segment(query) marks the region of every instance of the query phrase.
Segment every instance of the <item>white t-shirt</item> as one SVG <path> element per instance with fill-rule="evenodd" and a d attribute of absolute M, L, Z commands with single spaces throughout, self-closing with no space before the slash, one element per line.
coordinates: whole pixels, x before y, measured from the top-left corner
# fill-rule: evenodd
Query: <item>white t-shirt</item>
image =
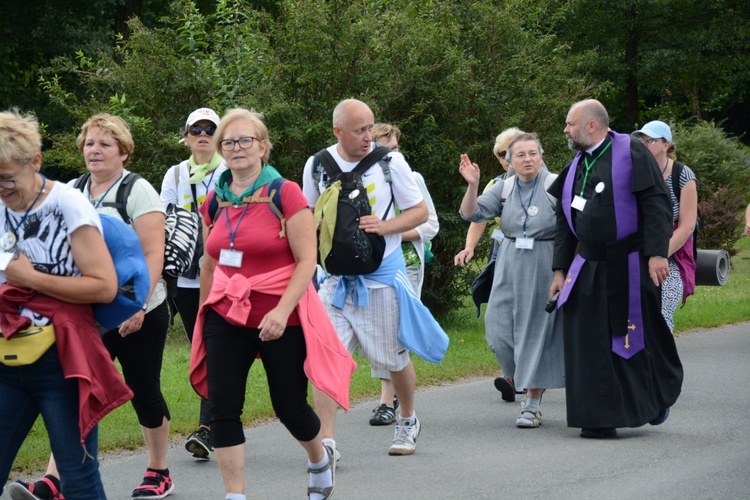
<path fill-rule="evenodd" d="M 134 184 L 126 203 L 126 211 L 131 220 L 130 226 L 140 216 L 154 212 L 166 213 L 158 194 L 148 181 L 141 178 Z M 106 192 L 101 197 L 90 199 L 89 187 L 90 181 L 84 187 L 83 194 L 90 202 L 98 213 L 106 214 L 121 220 L 123 220 L 116 207 L 104 206 L 104 203 L 116 203 L 116 196 L 120 184 L 129 171 L 124 169 L 122 177 Z M 166 299 L 166 283 L 160 278 L 148 302 L 147 312 L 150 311 Z M 72 187 L 75 183 L 74 179 L 67 184 Z"/>
<path fill-rule="evenodd" d="M 373 208 L 373 214 L 384 220 L 390 220 L 396 216 L 393 204 L 385 215 L 386 209 L 391 202 L 392 195 L 396 205 L 403 210 L 412 208 L 423 200 L 422 194 L 410 167 L 401 153 L 391 152 L 390 171 L 392 182 L 392 186 L 386 182 L 381 165 L 377 162 L 362 175 L 362 182 L 366 189 L 370 203 Z M 328 177 L 324 170 L 321 174 L 318 186 L 314 186 L 313 171 L 313 156 L 306 161 L 303 173 L 303 192 L 307 199 L 310 207 L 314 208 L 320 195 L 326 188 L 325 183 Z M 343 172 L 350 172 L 355 168 L 358 162 L 347 162 L 338 153 L 337 146 L 333 145 L 327 149 Z M 384 256 L 386 257 L 395 251 L 401 251 L 401 233 L 385 235 L 386 246 Z"/>
<path fill-rule="evenodd" d="M 30 212 L 20 227 L 16 227 L 24 217 L 25 211 L 17 212 L 4 206 L 0 199 L 0 232 L 15 232 L 18 239 L 18 248 L 26 255 L 37 270 L 48 274 L 62 276 L 80 276 L 80 272 L 75 264 L 70 243 L 70 235 L 82 226 L 95 226 L 102 233 L 101 221 L 96 211 L 80 191 L 58 182 L 47 180 L 46 188 L 49 192 L 45 199 Z M 21 314 L 32 319 L 36 326 L 49 324 L 49 320 L 24 309 Z M 5 274 L 0 270 L 0 283 L 6 283 Z"/>
<path fill-rule="evenodd" d="M 190 177 L 188 159 L 169 168 L 164 177 L 161 188 L 160 197 L 165 209 L 170 203 L 190 211 L 193 206 L 193 196 L 191 185 L 187 182 Z M 208 193 L 213 189 L 216 182 L 227 167 L 223 160 L 216 169 L 205 177 L 202 182 L 195 184 L 198 208 L 202 205 Z M 190 279 L 180 276 L 176 285 L 181 288 L 200 288 L 200 278 Z M 175 174 L 178 170 L 179 174 L 179 185 L 175 183 Z M 198 211 L 198 215 L 202 218 L 202 214 Z"/>

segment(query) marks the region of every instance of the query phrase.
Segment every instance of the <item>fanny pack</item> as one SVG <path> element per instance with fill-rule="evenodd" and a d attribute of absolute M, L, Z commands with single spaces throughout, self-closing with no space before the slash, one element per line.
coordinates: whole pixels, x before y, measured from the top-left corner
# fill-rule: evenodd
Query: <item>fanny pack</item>
<path fill-rule="evenodd" d="M 6 339 L 0 334 L 0 363 L 9 366 L 21 366 L 33 364 L 55 343 L 55 331 L 52 325 L 40 327 L 33 327 L 17 333 L 9 339 Z"/>

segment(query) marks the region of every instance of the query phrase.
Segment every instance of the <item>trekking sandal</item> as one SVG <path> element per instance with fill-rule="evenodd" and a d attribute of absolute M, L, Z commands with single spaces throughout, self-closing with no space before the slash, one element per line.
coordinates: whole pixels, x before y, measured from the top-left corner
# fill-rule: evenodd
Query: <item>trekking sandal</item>
<path fill-rule="evenodd" d="M 521 416 L 517 419 L 516 423 L 517 427 L 522 428 L 536 428 L 542 425 L 542 416 L 541 411 L 533 408 L 527 407 L 523 407 L 521 411 Z"/>
<path fill-rule="evenodd" d="M 308 473 L 313 474 L 323 473 L 327 470 L 331 469 L 332 484 L 331 486 L 322 488 L 320 487 L 308 487 L 307 493 L 309 498 L 311 494 L 316 493 L 322 495 L 325 499 L 329 499 L 332 495 L 335 485 L 335 474 L 336 464 L 333 450 L 329 445 L 323 444 L 324 448 L 328 457 L 328 463 L 323 467 L 316 469 L 308 468 Z"/>

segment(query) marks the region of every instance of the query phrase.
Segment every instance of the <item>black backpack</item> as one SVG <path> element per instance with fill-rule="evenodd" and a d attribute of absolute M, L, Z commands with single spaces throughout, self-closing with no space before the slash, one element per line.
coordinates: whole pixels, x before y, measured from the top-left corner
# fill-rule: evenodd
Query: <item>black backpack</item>
<path fill-rule="evenodd" d="M 684 167 L 684 165 L 674 160 L 671 176 L 672 189 L 676 198 L 680 203 L 681 190 L 680 181 L 680 177 Z M 693 239 L 693 257 L 697 263 L 698 237 L 701 224 L 700 209 L 698 205 L 696 224 L 692 235 Z M 696 177 L 696 188 L 698 185 L 698 181 Z"/>
<path fill-rule="evenodd" d="M 376 163 L 380 162 L 386 181 L 391 187 L 391 200 L 381 219 L 385 219 L 394 202 L 389 164 L 391 149 L 381 146 L 377 146 L 349 172 L 342 172 L 340 168 L 330 153 L 324 149 L 315 154 L 313 161 L 313 177 L 317 189 L 321 166 L 327 175 L 325 183 L 327 189 L 337 181 L 341 181 L 341 190 L 338 197 L 337 212 L 331 249 L 328 255 L 322 256 L 318 248 L 318 261 L 327 272 L 334 275 L 358 275 L 369 274 L 377 270 L 382 262 L 386 244 L 384 237 L 373 233 L 367 233 L 359 228 L 360 217 L 372 214 L 372 208 L 365 188 L 362 182 L 362 175 Z M 326 213 L 322 212 L 321 221 L 325 219 Z"/>

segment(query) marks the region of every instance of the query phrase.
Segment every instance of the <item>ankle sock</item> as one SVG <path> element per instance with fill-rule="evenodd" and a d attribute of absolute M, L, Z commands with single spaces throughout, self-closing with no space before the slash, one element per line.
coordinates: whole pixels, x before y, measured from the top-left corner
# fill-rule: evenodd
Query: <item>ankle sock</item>
<path fill-rule="evenodd" d="M 163 476 L 169 476 L 169 468 L 161 470 L 152 468 L 147 468 L 147 471 L 150 471 L 155 472 L 162 475 Z"/>
<path fill-rule="evenodd" d="M 524 407 L 528 407 L 537 410 L 541 409 L 540 408 L 540 404 L 541 400 L 539 399 L 527 398 L 524 404 Z"/>
<path fill-rule="evenodd" d="M 309 487 L 325 488 L 331 486 L 333 482 L 332 472 L 330 468 L 320 473 L 309 473 Z M 314 463 L 308 460 L 309 469 L 319 469 L 325 467 L 329 462 L 329 457 L 326 451 L 322 460 L 316 463 Z M 320 500 L 324 498 L 324 496 L 316 493 L 310 493 L 310 500 Z"/>
<path fill-rule="evenodd" d="M 244 494 L 236 493 L 227 493 L 225 497 L 225 500 L 246 500 L 246 496 Z"/>
<path fill-rule="evenodd" d="M 411 426 L 416 424 L 416 414 L 414 413 L 411 417 L 405 418 L 402 416 L 400 416 L 400 419 L 403 425 Z"/>

